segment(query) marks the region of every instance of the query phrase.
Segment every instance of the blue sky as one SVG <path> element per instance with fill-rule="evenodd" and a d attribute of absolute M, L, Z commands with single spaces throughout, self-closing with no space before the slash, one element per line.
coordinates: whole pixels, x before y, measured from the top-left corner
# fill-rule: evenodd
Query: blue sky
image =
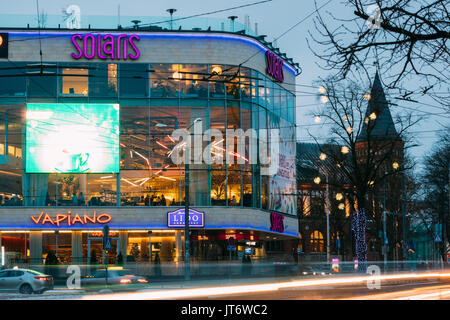
<path fill-rule="evenodd" d="M 127 19 L 134 16 L 169 17 L 166 8 L 177 8 L 174 18 L 193 15 L 228 8 L 258 1 L 259 0 L 229 0 L 225 1 L 211 0 L 169 0 L 165 1 L 147 0 L 79 0 L 67 1 L 39 0 L 40 11 L 44 11 L 49 15 L 62 15 L 61 10 L 71 4 L 76 4 L 81 8 L 82 22 L 84 17 L 101 15 L 110 17 L 112 22 L 116 24 L 120 4 L 121 25 L 132 25 Z M 214 18 L 226 18 L 231 15 L 238 16 L 237 22 L 244 23 L 246 15 L 249 15 L 252 29 L 258 22 L 258 33 L 267 35 L 266 40 L 272 41 L 301 20 L 315 11 L 314 0 L 273 0 L 273 1 L 253 6 L 215 14 L 207 17 Z M 321 61 L 313 55 L 307 45 L 308 30 L 313 30 L 313 15 L 287 33 L 277 41 L 277 46 L 290 57 L 300 64 L 303 72 L 297 78 L 297 84 L 310 85 L 320 77 L 325 77 L 328 73 L 320 68 L 317 64 Z M 301 141 L 311 140 L 305 129 L 310 129 L 312 133 L 326 139 L 326 126 L 322 127 L 314 123 L 312 113 L 320 106 L 309 106 L 317 103 L 317 89 L 297 86 L 297 123 L 299 127 L 297 138 Z M 418 131 L 416 142 L 420 145 L 411 149 L 411 154 L 419 160 L 424 156 L 428 154 L 437 137 L 437 131 L 431 132 L 426 131 L 442 129 L 441 124 L 449 125 L 449 115 L 431 115 L 410 131 Z M 36 0 L 22 0 L 10 2 L 0 9 L 0 15 L 7 14 L 36 14 Z M 327 11 L 339 17 L 350 17 L 352 11 L 347 8 L 338 0 L 333 0 L 319 11 L 326 16 Z M 424 112 L 440 113 L 439 109 L 426 105 L 395 100 L 395 102 L 413 110 L 415 115 L 424 115 Z M 417 99 L 423 103 L 439 106 L 436 102 L 425 97 Z M 317 0 L 319 7 L 329 0 Z M 380 70 L 382 80 L 386 70 Z M 393 115 L 398 111 L 392 110 Z M 142 22 L 147 22 L 141 18 Z"/>

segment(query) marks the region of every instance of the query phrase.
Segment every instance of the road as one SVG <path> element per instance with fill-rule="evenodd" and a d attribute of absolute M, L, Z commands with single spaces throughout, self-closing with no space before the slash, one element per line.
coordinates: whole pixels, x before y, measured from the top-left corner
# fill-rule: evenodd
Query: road
<path fill-rule="evenodd" d="M 450 273 L 437 273 L 383 275 L 378 278 L 378 282 L 374 281 L 374 277 L 368 275 L 360 276 L 332 276 L 312 278 L 272 279 L 243 279 L 233 282 L 224 282 L 223 280 L 172 284 L 151 285 L 148 289 L 142 289 L 137 292 L 125 293 L 102 293 L 96 292 L 88 293 L 81 290 L 70 290 L 59 288 L 43 294 L 24 295 L 16 293 L 0 293 L 0 300 L 106 300 L 218 300 L 354 300 L 406 300 L 410 299 L 417 300 L 427 299 L 436 300 L 450 300 Z"/>

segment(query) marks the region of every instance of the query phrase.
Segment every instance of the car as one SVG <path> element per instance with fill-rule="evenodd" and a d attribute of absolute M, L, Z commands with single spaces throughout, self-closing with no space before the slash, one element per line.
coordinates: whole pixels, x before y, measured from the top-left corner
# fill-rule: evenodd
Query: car
<path fill-rule="evenodd" d="M 305 275 L 320 276 L 331 275 L 333 274 L 332 270 L 325 266 L 313 265 L 311 266 L 302 266 L 301 269 L 301 274 L 307 276 Z"/>
<path fill-rule="evenodd" d="M 85 289 L 92 289 L 103 288 L 106 286 L 110 289 L 125 290 L 143 288 L 149 286 L 149 281 L 143 276 L 133 274 L 133 272 L 119 268 L 109 269 L 108 267 L 107 274 L 105 269 L 99 269 L 95 271 L 92 275 L 89 275 L 81 279 L 81 287 Z"/>
<path fill-rule="evenodd" d="M 0 271 L 0 291 L 17 291 L 23 294 L 42 293 L 48 290 L 52 290 L 54 285 L 53 281 L 53 277 L 34 270 L 28 269 L 24 269 L 14 268 L 12 269 L 5 269 Z"/>

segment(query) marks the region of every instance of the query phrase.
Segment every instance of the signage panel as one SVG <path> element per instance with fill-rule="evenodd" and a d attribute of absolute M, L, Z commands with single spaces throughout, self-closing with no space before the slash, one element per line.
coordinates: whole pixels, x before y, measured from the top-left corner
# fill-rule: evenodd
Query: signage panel
<path fill-rule="evenodd" d="M 284 226 L 284 216 L 276 213 L 271 213 L 270 217 L 271 223 L 270 231 L 271 229 L 271 231 L 282 232 L 280 233 L 284 232 L 285 227 Z"/>
<path fill-rule="evenodd" d="M 168 223 L 168 227 L 184 227 L 185 225 L 185 209 L 177 209 L 179 210 L 169 212 L 167 213 Z M 199 228 L 204 227 L 204 212 L 200 212 L 196 210 L 192 209 L 189 209 L 189 227 L 195 227 Z"/>
<path fill-rule="evenodd" d="M 284 82 L 284 76 L 283 69 L 284 61 L 278 57 L 273 53 L 269 51 L 266 51 L 266 61 L 267 67 L 266 72 L 274 78 L 282 83 Z"/>

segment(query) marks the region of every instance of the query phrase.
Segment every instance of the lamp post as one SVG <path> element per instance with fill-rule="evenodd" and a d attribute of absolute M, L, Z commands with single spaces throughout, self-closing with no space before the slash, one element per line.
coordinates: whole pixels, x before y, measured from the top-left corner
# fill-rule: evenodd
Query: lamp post
<path fill-rule="evenodd" d="M 187 156 L 188 153 L 190 156 L 190 149 L 185 154 L 185 213 L 184 217 L 185 221 L 185 238 L 184 236 L 185 244 L 185 267 L 184 280 L 190 280 L 190 246 L 189 223 L 189 208 L 190 204 L 189 195 L 189 163 L 190 159 Z M 188 130 L 197 122 L 202 120 L 198 118 L 185 130 Z M 190 138 L 191 134 L 189 132 L 189 142 L 186 148 L 190 148 L 191 144 Z"/>
<path fill-rule="evenodd" d="M 330 262 L 330 224 L 329 220 L 330 212 L 329 189 L 329 186 L 328 175 L 326 171 L 324 171 L 325 176 L 326 180 L 326 208 L 327 208 L 326 212 L 326 216 L 327 236 L 327 241 L 326 254 L 327 262 Z M 325 161 L 325 160 L 327 156 L 326 154 L 322 152 L 319 157 L 320 160 Z"/>
<path fill-rule="evenodd" d="M 326 254 L 327 263 L 328 262 L 330 262 L 330 235 L 329 216 L 329 209 L 330 211 L 329 204 L 329 191 L 328 176 L 329 175 L 325 174 L 326 180 L 326 219 L 327 235 Z M 320 177 L 316 177 L 315 179 L 314 177 L 314 182 L 319 185 L 321 181 Z"/>
<path fill-rule="evenodd" d="M 170 30 L 173 30 L 173 13 L 177 11 L 177 9 L 171 8 L 166 10 L 168 13 L 169 11 L 170 17 Z"/>

